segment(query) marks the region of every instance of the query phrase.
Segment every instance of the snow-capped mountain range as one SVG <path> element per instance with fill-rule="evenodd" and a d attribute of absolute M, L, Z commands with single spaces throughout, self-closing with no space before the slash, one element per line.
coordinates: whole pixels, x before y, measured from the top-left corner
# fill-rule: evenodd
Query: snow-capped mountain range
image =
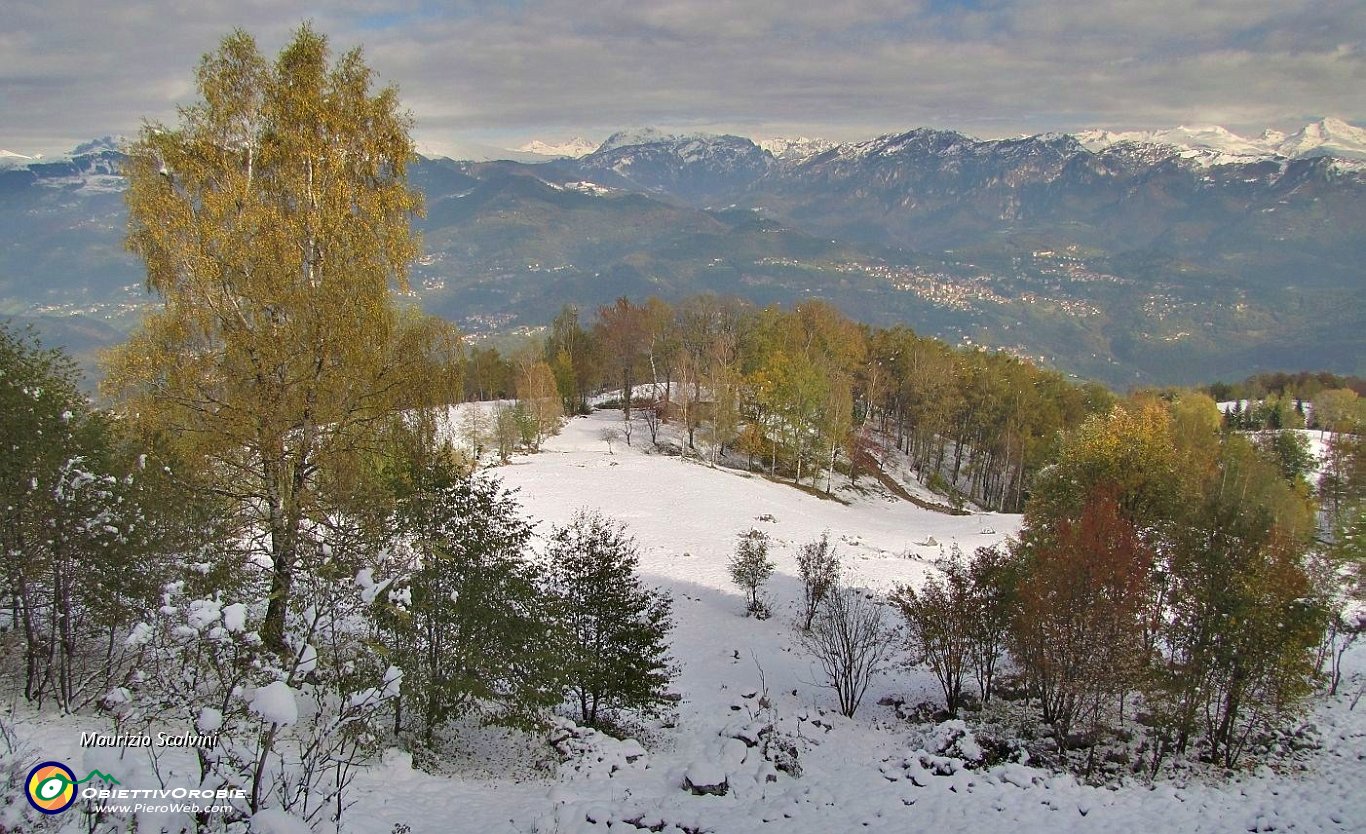
<path fill-rule="evenodd" d="M 788 138 L 784 137 L 759 138 L 754 142 L 761 148 L 780 160 L 801 160 L 838 147 L 838 143 L 820 138 L 798 137 Z"/>
<path fill-rule="evenodd" d="M 913 321 L 956 339 L 967 331 L 1016 334 L 1020 322 L 1034 322 L 1020 344 L 1070 370 L 1125 386 L 1136 380 L 1193 380 L 1287 365 L 1347 370 L 1362 351 L 1360 310 L 1341 301 L 1359 290 L 1366 245 L 1358 231 L 1366 214 L 1366 143 L 1362 128 L 1329 118 L 1288 135 L 1267 133 L 1253 140 L 1215 129 L 1043 135 L 987 140 L 927 127 L 844 144 L 640 130 L 619 132 L 581 158 L 491 149 L 486 157 L 424 148 L 409 172 L 430 210 L 418 223 L 428 246 L 417 279 L 450 291 L 431 296 L 431 312 L 455 317 L 522 316 L 523 322 L 549 319 L 564 302 L 591 306 L 627 296 L 737 293 L 769 304 L 821 295 L 872 321 Z M 44 159 L 0 137 L 0 224 L 0 299 L 14 309 L 48 310 L 59 296 L 68 307 L 90 308 L 91 298 L 119 317 L 144 271 L 122 246 L 126 215 L 120 143 L 112 139 Z M 1204 333 L 1204 339 L 1181 341 L 1181 369 L 1174 372 L 1166 334 Z M 1249 330 L 1247 322 L 1277 319 L 1286 308 L 1300 312 L 1274 329 Z M 824 265 L 859 263 L 867 281 Z M 976 303 L 1025 291 L 1033 301 Z M 931 277 L 954 293 L 915 289 Z M 1008 272 L 1034 284 L 990 284 Z M 1065 260 L 1033 258 L 1033 252 L 1068 253 Z"/>
<path fill-rule="evenodd" d="M 1076 137 L 1088 150 L 1097 151 L 1122 143 L 1169 146 L 1179 149 L 1184 157 L 1209 165 L 1237 163 L 1277 157 L 1292 159 L 1326 156 L 1349 161 L 1366 162 L 1366 130 L 1335 118 L 1325 118 L 1289 135 L 1269 129 L 1256 138 L 1246 138 L 1219 126 L 1180 126 L 1164 130 L 1119 132 L 1103 130 L 1089 130 L 1078 133 Z"/>
<path fill-rule="evenodd" d="M 1269 128 L 1256 137 L 1246 137 L 1216 125 L 1181 126 L 1142 131 L 1085 130 L 1071 134 L 1086 149 L 1095 153 L 1118 144 L 1175 148 L 1182 157 L 1203 165 L 1237 164 L 1275 158 L 1296 159 L 1325 156 L 1351 163 L 1366 163 L 1366 129 L 1329 116 L 1289 134 Z M 617 131 L 599 146 L 577 136 L 564 142 L 533 140 L 517 148 L 517 152 L 540 156 L 575 159 L 634 146 L 668 145 L 676 148 L 717 138 L 714 134 L 698 133 L 675 134 L 648 127 Z M 798 137 L 766 137 L 751 140 L 778 161 L 797 162 L 831 150 L 862 155 L 887 136 L 850 144 L 802 136 Z"/>
<path fill-rule="evenodd" d="M 1216 125 L 1186 126 L 1143 131 L 1119 131 L 1090 129 L 1071 134 L 1085 149 L 1096 153 L 1117 145 L 1174 148 L 1182 157 L 1202 165 L 1238 164 L 1273 158 L 1298 159 L 1327 156 L 1348 163 L 1345 167 L 1366 167 L 1366 129 L 1329 116 L 1289 134 L 1269 128 L 1256 137 L 1246 137 Z M 578 136 L 561 141 L 531 140 L 512 150 L 483 145 L 460 144 L 439 152 L 425 147 L 419 149 L 428 158 L 447 156 L 475 161 L 505 159 L 532 162 L 542 159 L 577 159 L 635 146 L 667 145 L 677 149 L 704 146 L 721 137 L 705 133 L 674 134 L 647 127 L 616 132 L 600 145 Z M 799 162 L 829 151 L 862 156 L 895 136 L 891 134 L 862 142 L 842 143 L 811 137 L 770 137 L 751 140 L 755 145 L 780 162 Z M 67 162 L 74 158 L 104 151 L 117 152 L 118 141 L 106 136 L 60 157 L 47 157 L 0 149 L 0 170 Z"/>

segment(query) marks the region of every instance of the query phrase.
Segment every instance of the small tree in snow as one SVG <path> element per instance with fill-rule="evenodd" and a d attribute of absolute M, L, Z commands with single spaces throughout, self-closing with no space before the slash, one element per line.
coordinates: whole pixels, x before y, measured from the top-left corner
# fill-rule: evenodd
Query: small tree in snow
<path fill-rule="evenodd" d="M 462 410 L 459 420 L 459 436 L 476 462 L 482 456 L 488 443 L 495 438 L 493 415 L 479 404 L 469 404 Z"/>
<path fill-rule="evenodd" d="M 857 589 L 836 587 L 829 594 L 814 621 L 811 630 L 802 636 L 802 644 L 818 663 L 826 675 L 827 685 L 836 692 L 840 712 L 848 718 L 854 715 L 871 681 L 881 670 L 891 653 L 891 634 L 886 625 L 882 606 Z"/>
<path fill-rule="evenodd" d="M 628 397 L 626 406 L 623 411 L 622 420 L 622 433 L 628 446 L 632 445 L 631 444 L 633 425 Z"/>
<path fill-rule="evenodd" d="M 652 445 L 658 444 L 658 433 L 665 414 L 665 404 L 658 400 L 651 400 L 637 407 L 647 427 L 650 435 L 650 441 Z"/>
<path fill-rule="evenodd" d="M 967 566 L 972 614 L 969 631 L 969 646 L 980 695 L 983 705 L 990 701 L 997 666 L 1008 642 L 1011 619 L 1016 603 L 1016 589 L 1020 566 L 1007 548 L 993 546 L 977 548 Z"/>
<path fill-rule="evenodd" d="M 760 598 L 760 590 L 774 572 L 776 565 L 768 556 L 770 540 L 766 532 L 753 528 L 740 534 L 736 551 L 731 558 L 728 567 L 731 579 L 747 593 L 747 614 L 760 619 L 766 618 L 770 613 L 768 607 Z"/>
<path fill-rule="evenodd" d="M 946 710 L 955 717 L 962 703 L 962 691 L 970 673 L 975 676 L 983 704 L 989 701 L 997 664 L 1004 653 L 1015 601 L 1014 589 L 1017 564 L 1008 551 L 995 547 L 979 547 L 968 561 L 955 544 L 949 558 L 937 562 L 943 578 L 931 577 L 918 589 L 901 585 L 892 596 L 892 602 L 897 605 L 909 625 L 911 647 L 931 668 L 945 695 Z"/>
<path fill-rule="evenodd" d="M 898 587 L 892 598 L 909 625 L 912 650 L 928 665 L 938 681 L 945 696 L 946 711 L 956 718 L 961 701 L 963 685 L 971 667 L 970 633 L 973 616 L 970 583 L 967 573 L 955 549 L 954 558 L 940 561 L 938 565 L 944 578 L 929 576 L 918 590 L 906 585 Z"/>
<path fill-rule="evenodd" d="M 667 596 L 645 587 L 639 577 L 636 544 L 621 524 L 597 514 L 580 510 L 567 526 L 556 528 L 551 535 L 545 566 L 557 624 L 567 633 L 563 667 L 570 696 L 577 701 L 582 721 L 595 727 L 607 712 L 623 709 L 651 709 L 663 702 L 672 672 L 667 654 L 671 604 Z"/>
<path fill-rule="evenodd" d="M 510 405 L 503 404 L 497 407 L 494 418 L 494 438 L 496 442 L 500 463 L 507 464 L 521 437 L 520 420 L 516 409 Z"/>
<path fill-rule="evenodd" d="M 798 567 L 803 586 L 804 613 L 803 620 L 803 631 L 809 631 L 813 620 L 821 603 L 838 582 L 840 569 L 839 560 L 826 530 L 819 539 L 803 545 L 798 554 Z"/>

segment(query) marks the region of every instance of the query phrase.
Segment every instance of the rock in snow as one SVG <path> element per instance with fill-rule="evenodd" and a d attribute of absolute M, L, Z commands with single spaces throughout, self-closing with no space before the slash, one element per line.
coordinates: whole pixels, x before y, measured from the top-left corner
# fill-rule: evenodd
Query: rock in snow
<path fill-rule="evenodd" d="M 684 787 L 695 795 L 725 795 L 729 788 L 726 772 L 719 766 L 713 762 L 699 761 L 688 766 L 684 779 Z"/>

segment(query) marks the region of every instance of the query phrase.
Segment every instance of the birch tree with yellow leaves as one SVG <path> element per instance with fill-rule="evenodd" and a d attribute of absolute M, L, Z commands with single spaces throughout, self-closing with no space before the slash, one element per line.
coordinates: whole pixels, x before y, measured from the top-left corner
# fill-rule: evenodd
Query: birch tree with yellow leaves
<path fill-rule="evenodd" d="M 398 308 L 393 293 L 405 289 L 408 266 L 419 250 L 409 219 L 421 210 L 420 196 L 406 182 L 405 168 L 414 154 L 410 116 L 402 110 L 394 87 L 378 89 L 358 48 L 333 61 L 326 38 L 305 24 L 271 64 L 248 34 L 238 29 L 201 61 L 196 74 L 199 101 L 181 109 L 177 126 L 146 123 L 130 149 L 128 165 L 129 248 L 146 262 L 148 288 L 164 302 L 108 360 L 108 392 L 154 441 L 176 452 L 198 487 L 230 500 L 244 534 L 255 535 L 270 564 L 268 609 L 261 632 L 267 645 L 280 649 L 291 588 L 307 552 L 301 536 L 358 493 L 397 414 L 444 400 L 457 389 L 459 344 L 449 327 Z"/>

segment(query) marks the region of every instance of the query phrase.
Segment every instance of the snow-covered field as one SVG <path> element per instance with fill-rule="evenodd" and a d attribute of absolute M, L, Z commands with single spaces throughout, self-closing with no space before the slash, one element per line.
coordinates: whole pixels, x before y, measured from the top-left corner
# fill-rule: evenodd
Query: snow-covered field
<path fill-rule="evenodd" d="M 1067 831 L 1127 832 L 1366 831 L 1366 704 L 1348 710 L 1366 668 L 1366 651 L 1348 655 L 1346 696 L 1320 701 L 1308 719 L 1320 747 L 1225 781 L 1194 771 L 1152 783 L 1133 776 L 1117 786 L 1096 787 L 1021 762 L 970 770 L 963 761 L 974 753 L 971 734 L 948 746 L 960 725 L 918 725 L 899 719 L 884 697 L 912 704 L 940 697 L 929 672 L 899 664 L 874 682 L 855 719 L 840 718 L 817 670 L 798 645 L 795 548 L 828 530 L 839 548 L 848 582 L 881 591 L 923 577 L 941 552 L 956 542 L 965 550 L 1000 541 L 1018 528 L 1018 517 L 990 514 L 951 516 L 918 508 L 865 482 L 868 492 L 841 491 L 841 503 L 756 476 L 641 450 L 648 435 L 638 428 L 634 448 L 602 440 L 602 430 L 620 420 L 620 412 L 602 411 L 573 420 L 539 452 L 494 471 L 512 489 L 542 535 L 586 506 L 624 521 L 639 543 L 644 579 L 671 592 L 674 602 L 673 654 L 678 665 L 676 714 L 639 726 L 636 740 L 619 741 L 584 730 L 558 732 L 567 761 L 559 762 L 531 739 L 472 731 L 455 742 L 464 754 L 427 771 L 412 768 L 409 756 L 394 749 L 358 777 L 343 830 L 363 834 L 402 832 L 581 832 L 634 831 L 825 834 L 833 832 L 1008 831 L 1014 834 Z M 737 534 L 755 526 L 773 537 L 778 573 L 767 587 L 775 615 L 764 622 L 744 617 L 744 601 L 725 571 Z M 83 767 L 108 766 L 109 751 L 79 750 L 75 719 L 27 720 L 21 710 L 15 723 L 32 748 Z M 800 767 L 800 777 L 778 770 L 756 745 L 759 729 L 770 726 Z M 684 788 L 685 777 L 696 783 L 727 782 L 726 795 L 695 795 Z"/>
<path fill-rule="evenodd" d="M 937 686 L 926 671 L 899 666 L 875 681 L 855 720 L 834 713 L 834 695 L 818 683 L 819 674 L 797 645 L 796 547 L 828 530 L 839 546 L 849 581 L 881 590 L 922 577 L 941 550 L 956 542 L 965 550 L 999 541 L 1018 528 L 1018 517 L 993 514 L 950 516 L 921 509 L 878 492 L 842 505 L 765 479 L 640 450 L 645 432 L 637 429 L 634 449 L 618 441 L 610 454 L 600 432 L 620 419 L 620 411 L 603 411 L 574 420 L 537 455 L 522 457 L 496 471 L 546 532 L 582 507 L 596 508 L 625 522 L 639 542 L 646 580 L 670 590 L 675 600 L 674 652 L 681 671 L 674 688 L 682 697 L 673 727 L 651 727 L 642 756 L 635 744 L 590 737 L 554 780 L 521 777 L 449 779 L 410 770 L 400 755 L 362 778 L 349 829 L 366 834 L 387 834 L 399 822 L 417 831 L 526 832 L 678 831 L 827 833 L 852 831 L 1175 832 L 1272 830 L 1366 831 L 1366 704 L 1350 712 L 1345 697 L 1326 703 L 1313 714 L 1323 746 L 1301 769 L 1243 775 L 1228 783 L 1186 779 L 1103 789 L 1017 763 L 980 771 L 929 753 L 949 728 L 916 728 L 876 702 L 889 695 L 911 703 L 938 698 Z M 724 569 L 738 533 L 753 526 L 768 531 L 775 541 L 778 573 L 769 585 L 775 616 L 763 622 L 743 617 L 744 602 Z M 803 775 L 796 778 L 778 772 L 743 739 L 768 722 L 792 739 Z M 682 787 L 689 772 L 698 780 L 725 774 L 730 790 L 726 796 L 693 795 Z M 1356 675 L 1362 673 L 1362 652 L 1348 658 Z M 758 706 L 765 686 L 772 707 Z"/>

